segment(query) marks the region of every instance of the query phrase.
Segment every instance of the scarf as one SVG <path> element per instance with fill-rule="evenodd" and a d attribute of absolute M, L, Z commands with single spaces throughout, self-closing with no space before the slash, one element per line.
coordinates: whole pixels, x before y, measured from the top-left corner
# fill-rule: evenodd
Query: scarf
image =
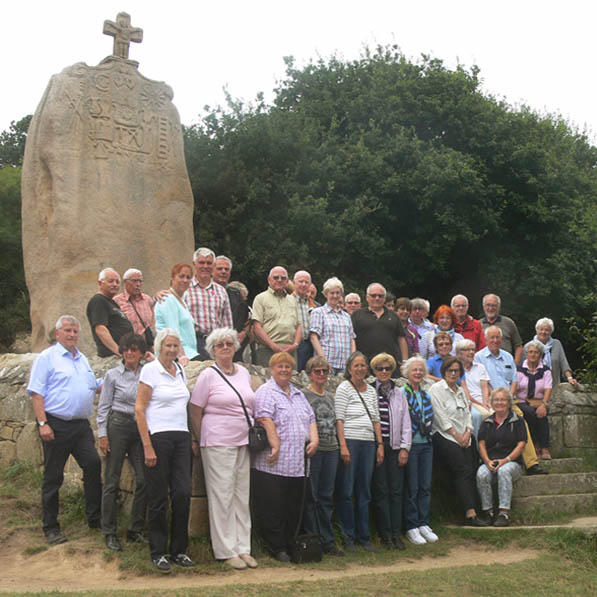
<path fill-rule="evenodd" d="M 543 378 L 546 368 L 544 367 L 538 367 L 535 373 L 530 373 L 527 367 L 523 365 L 517 367 L 517 371 L 523 374 L 527 377 L 528 381 L 527 398 L 534 398 L 535 394 L 535 382 Z"/>
<path fill-rule="evenodd" d="M 419 390 L 422 398 L 423 412 L 422 412 L 414 391 L 408 382 L 403 388 L 409 407 L 412 431 L 413 435 L 418 432 L 429 441 L 433 422 L 433 410 L 431 400 L 428 394 L 423 389 Z"/>
<path fill-rule="evenodd" d="M 544 347 L 543 362 L 548 366 L 551 370 L 552 364 L 551 350 L 553 345 L 553 339 L 551 336 L 547 342 L 543 343 L 545 348 Z M 535 335 L 533 340 L 538 340 L 537 335 Z"/>

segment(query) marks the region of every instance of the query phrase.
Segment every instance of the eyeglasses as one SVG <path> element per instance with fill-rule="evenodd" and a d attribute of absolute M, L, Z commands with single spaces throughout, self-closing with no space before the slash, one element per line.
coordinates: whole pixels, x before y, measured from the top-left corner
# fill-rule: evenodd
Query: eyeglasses
<path fill-rule="evenodd" d="M 137 283 L 142 285 L 143 281 L 142 279 L 135 279 L 129 278 L 128 281 L 137 284 Z"/>
<path fill-rule="evenodd" d="M 273 274 L 272 279 L 277 281 L 282 280 L 287 280 L 288 278 L 288 276 L 280 275 L 274 275 Z"/>
<path fill-rule="evenodd" d="M 346 304 L 349 305 L 356 305 L 360 304 L 360 301 L 346 301 Z"/>
<path fill-rule="evenodd" d="M 460 373 L 460 369 L 449 369 L 445 371 L 447 372 L 446 373 L 457 375 L 461 374 Z"/>
<path fill-rule="evenodd" d="M 313 369 L 312 372 L 317 375 L 325 375 L 329 374 L 329 369 L 325 369 L 321 368 L 323 369 Z"/>
<path fill-rule="evenodd" d="M 379 294 L 375 293 L 377 294 L 369 294 L 368 296 L 375 299 L 385 298 L 385 294 Z"/>
<path fill-rule="evenodd" d="M 234 347 L 234 342 L 230 341 L 224 341 L 214 345 L 214 347 L 220 349 L 225 347 L 226 348 L 230 348 Z"/>
<path fill-rule="evenodd" d="M 389 372 L 393 371 L 393 367 L 389 366 L 376 366 L 375 369 L 375 371 L 384 372 Z"/>

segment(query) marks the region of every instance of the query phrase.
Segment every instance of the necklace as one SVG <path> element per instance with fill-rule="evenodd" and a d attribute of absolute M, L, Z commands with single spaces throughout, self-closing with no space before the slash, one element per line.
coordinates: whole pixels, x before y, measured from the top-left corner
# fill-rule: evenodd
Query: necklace
<path fill-rule="evenodd" d="M 235 372 L 235 368 L 234 364 L 232 364 L 232 368 L 229 370 L 224 369 L 224 367 L 218 363 L 217 364 L 218 368 L 225 374 L 229 376 L 235 375 L 234 374 Z"/>
<path fill-rule="evenodd" d="M 181 304 L 186 308 L 188 308 L 187 307 L 182 298 L 171 286 L 170 289 L 170 290 Z"/>

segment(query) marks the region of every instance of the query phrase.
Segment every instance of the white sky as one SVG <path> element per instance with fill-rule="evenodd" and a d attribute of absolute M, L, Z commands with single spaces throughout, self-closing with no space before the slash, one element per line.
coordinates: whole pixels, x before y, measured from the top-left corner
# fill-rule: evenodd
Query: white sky
<path fill-rule="evenodd" d="M 346 60 L 357 58 L 364 45 L 397 43 L 407 57 L 417 59 L 422 52 L 444 60 L 447 67 L 479 65 L 485 91 L 518 105 L 522 102 L 539 111 L 560 114 L 596 139 L 597 128 L 595 66 L 595 28 L 597 21 L 597 3 L 587 0 L 506 0 L 491 2 L 480 0 L 428 0 L 424 2 L 396 0 L 299 0 L 223 0 L 219 2 L 192 1 L 114 0 L 21 0 L 3 3 L 1 37 L 3 88 L 0 103 L 0 131 L 7 129 L 11 121 L 34 112 L 51 75 L 79 61 L 95 65 L 112 52 L 112 38 L 102 34 L 104 19 L 114 20 L 119 11 L 130 13 L 132 25 L 144 29 L 144 42 L 131 45 L 130 58 L 140 62 L 140 72 L 150 78 L 164 81 L 172 87 L 183 125 L 196 123 L 204 105 L 224 104 L 224 85 L 233 97 L 251 101 L 260 90 L 270 101 L 277 80 L 284 78 L 283 56 L 294 55 L 297 67 L 335 52 Z"/>

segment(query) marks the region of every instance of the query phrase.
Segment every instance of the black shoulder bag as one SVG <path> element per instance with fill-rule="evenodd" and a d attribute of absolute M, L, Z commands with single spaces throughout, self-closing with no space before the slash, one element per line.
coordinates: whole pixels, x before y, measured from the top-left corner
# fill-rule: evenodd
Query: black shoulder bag
<path fill-rule="evenodd" d="M 133 302 L 130 298 L 129 300 L 139 320 L 145 329 L 143 334 L 148 348 L 149 349 L 153 348 L 154 342 L 154 335 L 150 327 L 146 325 L 137 310 Z"/>
<path fill-rule="evenodd" d="M 264 427 L 258 423 L 252 424 L 243 400 L 240 394 L 233 385 L 229 382 L 221 371 L 216 366 L 210 366 L 210 368 L 216 371 L 222 378 L 233 390 L 237 395 L 241 403 L 247 422 L 249 428 L 248 437 L 248 445 L 250 453 L 258 453 L 269 447 L 266 431 Z"/>

